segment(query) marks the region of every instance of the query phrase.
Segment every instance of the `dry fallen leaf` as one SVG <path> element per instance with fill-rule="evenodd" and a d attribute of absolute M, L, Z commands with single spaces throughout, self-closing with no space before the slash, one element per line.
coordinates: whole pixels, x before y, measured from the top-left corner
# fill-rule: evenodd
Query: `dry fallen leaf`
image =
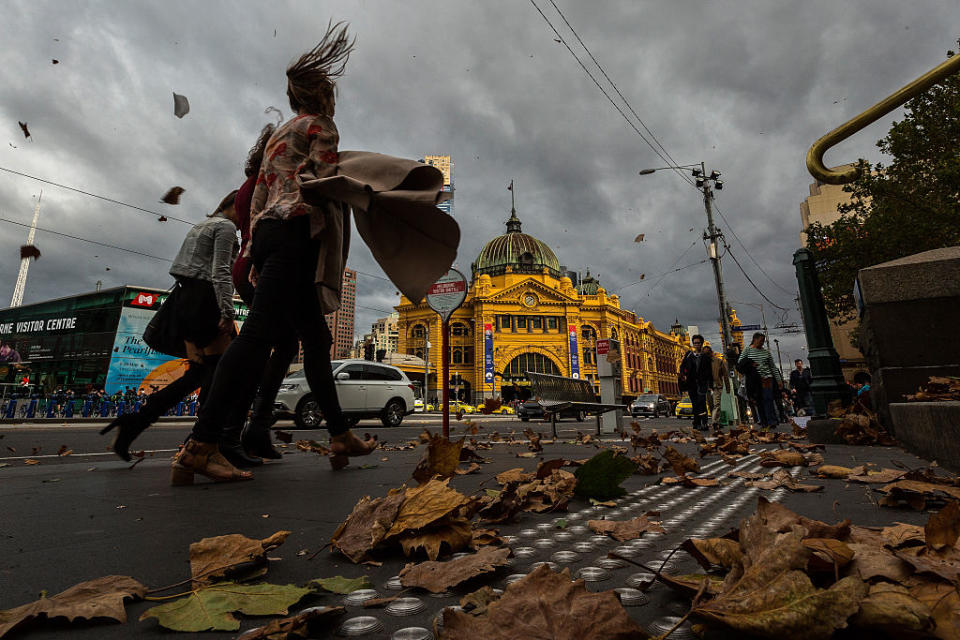
<path fill-rule="evenodd" d="M 292 532 L 286 531 L 278 531 L 267 538 L 260 540 L 248 538 L 240 534 L 232 534 L 206 538 L 191 544 L 189 550 L 191 573 L 195 587 L 213 582 L 217 579 L 236 572 L 265 565 L 267 561 L 266 553 L 281 545 Z"/>
<path fill-rule="evenodd" d="M 421 485 L 427 482 L 434 477 L 448 478 L 454 475 L 460 462 L 460 455 L 464 442 L 463 438 L 457 441 L 452 441 L 438 433 L 431 434 L 427 444 L 427 449 L 413 473 L 413 478 Z"/>
<path fill-rule="evenodd" d="M 706 539 L 688 539 L 680 547 L 691 554 L 704 569 L 709 570 L 713 564 L 728 569 L 735 567 L 742 561 L 743 554 L 738 542 L 727 538 L 710 538 Z"/>
<path fill-rule="evenodd" d="M 852 471 L 850 468 L 836 465 L 822 465 L 815 471 L 820 477 L 836 479 L 845 479 Z"/>
<path fill-rule="evenodd" d="M 807 462 L 803 455 L 795 451 L 781 449 L 774 451 L 767 451 L 761 452 L 761 459 L 760 464 L 765 467 L 780 466 L 805 466 Z"/>
<path fill-rule="evenodd" d="M 477 616 L 448 609 L 443 612 L 443 640 L 575 640 L 585 638 L 594 638 L 608 640 L 638 640 L 649 636 L 628 615 L 613 591 L 593 593 L 587 591 L 582 580 L 571 581 L 568 568 L 557 574 L 546 566 L 540 566 L 524 578 L 507 586 L 503 596 L 489 604 L 485 613 Z"/>
<path fill-rule="evenodd" d="M 407 564 L 399 575 L 402 586 L 422 588 L 435 593 L 442 592 L 476 576 L 495 571 L 497 567 L 507 565 L 510 548 L 484 547 L 476 553 L 443 562 L 430 561 L 417 564 Z"/>
<path fill-rule="evenodd" d="M 444 544 L 450 553 L 457 552 L 469 546 L 473 540 L 473 532 L 469 521 L 465 518 L 446 518 L 425 528 L 405 533 L 398 538 L 405 555 L 409 557 L 418 549 L 422 549 L 430 560 L 437 560 Z"/>
<path fill-rule="evenodd" d="M 960 588 L 954 585 L 928 581 L 922 581 L 908 586 L 910 595 L 928 607 L 937 627 L 932 631 L 932 635 L 943 640 L 960 640 Z"/>
<path fill-rule="evenodd" d="M 29 131 L 28 127 L 28 123 L 24 122 L 18 121 L 18 123 L 26 139 L 30 139 L 32 137 Z"/>
<path fill-rule="evenodd" d="M 906 587 L 882 582 L 871 586 L 868 595 L 861 603 L 859 613 L 851 620 L 857 627 L 873 629 L 885 632 L 890 637 L 898 637 L 927 631 L 933 627 L 934 623 L 929 606 L 912 596 Z"/>
<path fill-rule="evenodd" d="M 781 468 L 776 470 L 772 475 L 770 480 L 764 481 L 759 480 L 746 482 L 744 486 L 770 490 L 782 487 L 795 492 L 816 492 L 824 489 L 823 485 L 811 485 L 803 484 L 798 481 L 787 471 Z"/>
<path fill-rule="evenodd" d="M 33 602 L 0 612 L 0 637 L 5 636 L 10 631 L 24 627 L 34 620 L 44 618 L 50 619 L 64 617 L 71 623 L 78 619 L 89 620 L 100 618 L 110 619 L 123 623 L 127 620 L 124 603 L 127 598 L 140 599 L 146 592 L 146 587 L 131 577 L 112 575 L 80 583 L 52 597 L 43 597 Z"/>
<path fill-rule="evenodd" d="M 666 533 L 659 522 L 649 520 L 646 514 L 627 521 L 597 520 L 591 520 L 587 523 L 589 528 L 599 535 L 608 535 L 619 541 L 624 541 L 639 538 L 646 532 L 653 532 Z"/>
<path fill-rule="evenodd" d="M 317 627 L 330 628 L 334 620 L 346 612 L 345 607 L 311 607 L 293 616 L 279 619 L 272 619 L 265 625 L 246 632 L 239 636 L 236 640 L 292 640 L 298 638 L 308 638 L 317 633 Z"/>
<path fill-rule="evenodd" d="M 449 486 L 450 478 L 443 480 L 432 479 L 427 483 L 412 489 L 407 489 L 395 520 L 384 538 L 397 536 L 407 531 L 420 529 L 449 516 L 462 507 L 470 503 L 471 499 Z"/>
<path fill-rule="evenodd" d="M 698 473 L 700 472 L 700 465 L 696 460 L 688 456 L 683 455 L 673 447 L 667 446 L 663 454 L 666 459 L 677 476 L 684 476 L 688 471 Z"/>
<path fill-rule="evenodd" d="M 937 550 L 944 547 L 954 547 L 960 534 L 960 503 L 951 500 L 945 507 L 930 517 L 924 529 L 926 546 Z"/>
<path fill-rule="evenodd" d="M 368 496 L 361 498 L 350 515 L 338 528 L 332 536 L 331 544 L 355 563 L 364 560 L 369 552 L 381 542 L 394 522 L 400 507 L 405 498 L 404 490 L 394 489 L 384 498 L 372 499 Z"/>

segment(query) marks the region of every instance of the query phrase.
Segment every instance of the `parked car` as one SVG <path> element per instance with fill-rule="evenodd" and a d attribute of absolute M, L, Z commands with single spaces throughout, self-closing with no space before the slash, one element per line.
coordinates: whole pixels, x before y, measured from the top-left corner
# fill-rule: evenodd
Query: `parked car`
<path fill-rule="evenodd" d="M 551 420 L 551 415 L 536 399 L 529 399 L 519 406 L 516 413 L 520 420 L 526 422 L 533 418 L 541 418 L 546 421 Z M 585 417 L 585 413 L 581 410 L 573 408 L 561 410 L 557 416 L 558 421 L 565 417 L 569 418 L 573 418 L 580 422 L 584 421 Z"/>
<path fill-rule="evenodd" d="M 403 371 L 396 367 L 364 360 L 338 360 L 331 363 L 341 408 L 350 426 L 364 418 L 379 418 L 385 427 L 396 427 L 402 423 L 403 417 L 413 412 L 415 407 L 414 386 Z M 306 381 L 305 374 L 302 370 L 287 377 L 281 385 L 275 404 L 276 413 L 292 416 L 298 427 L 311 429 L 320 427 L 323 417 Z"/>
<path fill-rule="evenodd" d="M 662 416 L 669 416 L 672 412 L 672 406 L 669 400 L 662 395 L 654 394 L 644 394 L 636 398 L 630 406 L 630 413 L 632 417 L 645 416 L 649 416 L 656 418 Z"/>
<path fill-rule="evenodd" d="M 414 403 L 414 412 L 424 412 L 425 408 L 424 402 L 422 398 L 415 398 Z"/>
<path fill-rule="evenodd" d="M 693 419 L 694 415 L 692 402 L 688 396 L 684 396 L 677 404 L 675 410 L 675 414 L 677 418 L 688 418 Z"/>

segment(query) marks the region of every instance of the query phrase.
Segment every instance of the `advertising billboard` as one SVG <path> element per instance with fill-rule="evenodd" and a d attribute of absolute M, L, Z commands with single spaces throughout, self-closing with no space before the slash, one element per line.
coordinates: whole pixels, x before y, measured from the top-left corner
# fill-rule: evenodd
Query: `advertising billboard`
<path fill-rule="evenodd" d="M 576 326 L 571 324 L 568 329 L 569 335 L 570 360 L 571 370 L 571 378 L 580 379 L 579 362 L 579 353 Z"/>
<path fill-rule="evenodd" d="M 493 333 L 493 327 L 492 323 L 485 323 L 484 328 L 484 383 L 493 385 L 495 380 L 494 375 L 494 356 Z"/>

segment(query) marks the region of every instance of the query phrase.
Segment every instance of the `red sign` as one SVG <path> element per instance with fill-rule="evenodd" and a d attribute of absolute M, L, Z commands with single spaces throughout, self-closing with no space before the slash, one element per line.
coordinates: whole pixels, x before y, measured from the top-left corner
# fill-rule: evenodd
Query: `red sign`
<path fill-rule="evenodd" d="M 132 306 L 148 307 L 152 307 L 158 298 L 157 294 L 152 293 L 138 292 L 130 302 Z"/>
<path fill-rule="evenodd" d="M 428 291 L 428 295 L 441 295 L 461 292 L 466 290 L 466 281 L 452 281 L 450 282 L 438 282 L 431 286 Z"/>
<path fill-rule="evenodd" d="M 596 341 L 596 351 L 597 355 L 605 355 L 609 353 L 609 339 L 600 339 Z"/>

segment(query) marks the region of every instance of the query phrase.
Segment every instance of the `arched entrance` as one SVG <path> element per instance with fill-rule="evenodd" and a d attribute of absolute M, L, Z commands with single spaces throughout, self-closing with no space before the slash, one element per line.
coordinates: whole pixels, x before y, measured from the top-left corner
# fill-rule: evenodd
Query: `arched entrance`
<path fill-rule="evenodd" d="M 531 394 L 526 372 L 529 371 L 554 375 L 562 375 L 558 367 L 550 358 L 539 353 L 527 352 L 518 355 L 511 360 L 503 372 L 502 398 L 506 403 L 513 400 L 526 401 Z"/>

